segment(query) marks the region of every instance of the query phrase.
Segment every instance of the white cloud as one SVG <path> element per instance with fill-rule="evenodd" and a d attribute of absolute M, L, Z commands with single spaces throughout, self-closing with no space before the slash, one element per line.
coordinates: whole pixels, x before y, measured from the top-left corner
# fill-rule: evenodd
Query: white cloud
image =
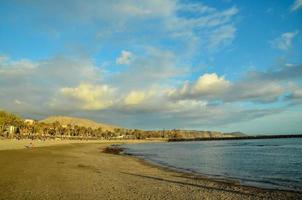
<path fill-rule="evenodd" d="M 224 95 L 225 96 L 219 97 L 223 100 L 227 102 L 242 101 L 247 101 L 258 102 L 267 103 L 276 101 L 285 91 L 282 85 L 279 83 L 273 81 L 253 80 L 243 80 L 239 82 L 238 82 L 231 87 Z"/>
<path fill-rule="evenodd" d="M 185 81 L 181 87 L 177 89 L 172 89 L 166 94 L 172 99 L 197 99 L 211 101 L 234 102 L 249 102 L 247 101 L 266 103 L 276 101 L 285 91 L 284 87 L 280 83 L 273 80 L 262 78 L 262 75 L 245 76 L 245 79 L 232 83 L 223 77 L 219 77 L 217 74 L 213 73 L 214 74 L 204 74 L 200 76 L 197 80 L 192 83 Z"/>
<path fill-rule="evenodd" d="M 124 102 L 127 105 L 136 105 L 142 103 L 145 99 L 147 95 L 145 92 L 141 91 L 132 91 L 125 97 Z"/>
<path fill-rule="evenodd" d="M 301 88 L 299 89 L 294 90 L 290 96 L 291 96 L 291 98 L 297 99 L 301 99 L 302 97 L 302 89 Z"/>
<path fill-rule="evenodd" d="M 79 101 L 80 108 L 84 109 L 85 110 L 98 110 L 105 109 L 113 105 L 113 97 L 115 90 L 115 89 L 107 85 L 94 85 L 87 83 L 82 83 L 78 86 L 73 88 L 71 87 L 65 87 L 60 89 L 60 94 L 64 97 L 74 99 Z"/>
<path fill-rule="evenodd" d="M 193 48 L 197 45 L 205 47 L 204 51 L 212 51 L 231 44 L 235 37 L 236 28 L 234 19 L 239 11 L 238 7 L 232 7 L 228 9 L 222 10 L 218 10 L 214 8 L 206 6 L 202 4 L 180 4 L 177 11 L 180 12 L 184 12 L 189 14 L 195 16 L 194 18 L 179 17 L 175 17 L 169 20 L 169 24 L 167 26 L 174 37 L 180 41 L 184 40 L 187 41 L 188 47 Z"/>
<path fill-rule="evenodd" d="M 82 42 L 76 38 L 79 34 L 73 34 L 73 30 L 77 31 L 84 30 L 87 37 L 93 41 L 87 42 L 89 55 L 98 55 L 95 49 L 122 49 L 130 49 L 134 52 L 123 50 L 119 57 L 115 59 L 116 64 L 129 65 L 121 71 L 115 70 L 110 74 L 103 74 L 90 58 L 58 57 L 39 61 L 23 60 L 13 60 L 4 56 L 0 56 L 0 106 L 13 111 L 21 111 L 25 113 L 40 115 L 75 113 L 79 115 L 94 116 L 97 120 L 105 119 L 109 122 L 115 123 L 118 117 L 123 123 L 128 125 L 130 117 L 139 124 L 147 123 L 156 128 L 170 123 L 170 127 L 206 124 L 222 124 L 251 119 L 277 112 L 273 110 L 268 110 L 259 108 L 250 110 L 240 109 L 239 104 L 247 102 L 273 102 L 285 93 L 282 82 L 284 80 L 301 78 L 301 66 L 292 65 L 286 69 L 271 73 L 261 73 L 257 72 L 255 76 L 246 76 L 238 81 L 231 81 L 214 73 L 201 75 L 195 80 L 182 82 L 189 76 L 188 72 L 193 73 L 190 62 L 195 59 L 194 55 L 207 57 L 207 51 L 218 50 L 231 44 L 236 36 L 236 17 L 240 11 L 237 7 L 219 8 L 210 7 L 199 2 L 195 3 L 172 0 L 142 0 L 138 2 L 132 0 L 102 1 L 96 1 L 89 3 L 78 0 L 64 2 L 66 6 L 61 6 L 61 1 L 45 2 L 33 1 L 19 2 L 28 4 L 22 8 L 30 8 L 35 29 L 40 28 L 36 23 L 55 33 L 65 38 L 64 34 L 60 34 L 67 24 L 68 34 L 72 34 L 75 38 L 64 40 L 71 43 L 75 41 Z M 283 34 L 273 42 L 275 47 L 281 49 L 289 49 L 298 31 Z M 292 90 L 292 98 L 301 96 L 300 90 Z M 295 11 L 301 7 L 296 1 Z M 97 62 L 108 57 L 97 57 Z M 104 48 L 90 47 L 94 45 L 99 45 Z M 151 121 L 145 119 L 151 115 Z M 259 107 L 263 104 L 254 104 Z"/>
<path fill-rule="evenodd" d="M 128 90 L 138 90 L 142 89 L 147 88 L 155 84 L 160 85 L 165 85 L 170 83 L 173 78 L 185 76 L 188 71 L 188 66 L 178 64 L 178 57 L 172 52 L 167 50 L 163 50 L 155 48 L 145 48 L 145 54 L 140 56 L 135 56 L 131 63 L 127 69 L 127 71 L 123 71 L 123 73 L 118 73 L 113 75 L 110 80 L 114 86 L 121 86 Z"/>
<path fill-rule="evenodd" d="M 205 99 L 210 97 L 223 95 L 222 94 L 230 87 L 230 82 L 224 79 L 224 77 L 219 77 L 217 74 L 214 73 L 210 74 L 204 74 L 199 77 L 196 81 L 191 84 L 187 81 L 185 81 L 182 87 L 178 89 L 173 89 L 169 92 L 169 96 L 176 99 L 184 97 L 185 98 L 191 98 L 204 97 Z"/>
<path fill-rule="evenodd" d="M 37 67 L 37 63 L 32 62 L 29 60 L 24 59 L 18 60 L 13 60 L 6 56 L 0 56 L 0 76 L 4 76 L 8 78 L 9 77 L 16 78 L 19 76 L 24 76 L 24 75 L 33 73 L 36 69 Z"/>
<path fill-rule="evenodd" d="M 4 63 L 6 61 L 10 59 L 8 57 L 4 55 L 0 55 L 0 63 Z"/>
<path fill-rule="evenodd" d="M 184 100 L 180 100 L 169 102 L 168 102 L 166 106 L 166 110 L 169 112 L 176 113 L 183 112 L 187 112 L 189 111 L 194 112 L 198 110 L 202 110 L 202 109 L 206 108 L 208 102 L 199 100 L 191 99 L 186 99 Z"/>
<path fill-rule="evenodd" d="M 0 87 L 1 107 L 18 113 L 26 113 L 26 116 L 44 116 L 53 114 L 85 116 L 93 118 L 134 128 L 146 128 L 151 127 L 162 128 L 189 128 L 228 124 L 237 121 L 245 121 L 280 112 L 280 109 L 262 109 L 260 104 L 255 104 L 258 109 L 250 109 L 240 108 L 239 103 L 244 102 L 270 102 L 275 100 L 286 92 L 282 86 L 282 81 L 295 80 L 301 77 L 301 65 L 292 64 L 276 71 L 257 72 L 249 73 L 239 81 L 232 82 L 214 73 L 202 75 L 192 82 L 187 81 L 178 88 L 175 88 L 175 84 L 166 84 L 172 79 L 181 75 L 174 63 L 176 57 L 169 52 L 152 50 L 144 57 L 135 58 L 133 63 L 135 71 L 139 69 L 143 72 L 147 71 L 147 74 L 139 74 L 141 79 L 136 79 L 133 84 L 127 85 L 130 80 L 136 78 L 130 73 L 121 77 L 125 78 L 124 82 L 113 84 L 114 80 L 110 83 L 112 77 L 103 80 L 98 70 L 89 60 L 81 59 L 72 60 L 65 58 L 55 58 L 38 62 L 6 59 L 0 62 L 0 70 L 2 74 L 12 74 L 8 76 L 0 76 Z M 299 100 L 301 91 L 294 87 L 289 98 Z M 144 80 L 148 80 L 146 85 L 136 86 Z"/>
<path fill-rule="evenodd" d="M 302 6 L 302 0 L 295 0 L 292 6 L 291 7 L 291 11 L 295 11 L 299 10 Z"/>
<path fill-rule="evenodd" d="M 129 51 L 123 50 L 120 55 L 116 60 L 116 64 L 122 64 L 120 65 L 130 64 L 131 60 L 133 56 L 131 52 Z"/>
<path fill-rule="evenodd" d="M 285 97 L 289 100 L 298 100 L 302 99 L 302 87 L 292 82 L 289 82 L 288 86 L 289 94 Z"/>
<path fill-rule="evenodd" d="M 219 28 L 212 33 L 209 39 L 209 47 L 210 49 L 214 49 L 222 45 L 226 45 L 232 42 L 235 37 L 236 29 L 233 25 L 227 25 Z"/>
<path fill-rule="evenodd" d="M 175 0 L 140 0 L 139 2 L 131 0 L 103 1 L 95 1 L 89 3 L 78 0 L 64 2 L 66 6 L 61 6 L 61 2 L 57 1 L 47 2 L 20 2 L 21 5 L 25 3 L 24 8 L 30 8 L 31 12 L 35 13 L 35 27 L 42 27 L 41 29 L 46 31 L 48 35 L 52 32 L 62 32 L 62 27 L 55 23 L 43 23 L 46 21 L 58 21 L 67 24 L 74 24 L 85 28 L 96 30 L 89 35 L 91 39 L 96 38 L 93 43 L 84 48 L 95 49 L 104 43 L 108 43 L 114 45 L 118 44 L 125 47 L 127 44 L 136 45 L 146 45 L 158 43 L 158 41 L 167 40 L 180 44 L 178 50 L 183 52 L 187 52 L 189 48 L 196 48 L 202 46 L 210 46 L 214 48 L 228 44 L 233 40 L 232 31 L 236 30 L 235 18 L 240 10 L 235 6 L 224 9 L 219 9 L 205 5 L 201 3 L 184 2 Z M 214 42 L 209 38 L 214 34 L 219 34 L 221 39 Z M 232 27 L 222 33 L 221 27 Z M 81 44 L 82 47 L 88 44 Z M 104 23 L 104 27 L 99 25 Z"/>
<path fill-rule="evenodd" d="M 282 50 L 288 50 L 292 45 L 292 41 L 298 33 L 298 31 L 293 31 L 295 32 L 287 32 L 282 34 L 282 35 L 271 42 L 272 46 L 272 47 Z"/>
<path fill-rule="evenodd" d="M 195 84 L 194 84 L 192 89 L 193 93 L 203 94 L 207 94 L 216 93 L 222 92 L 229 87 L 230 84 L 229 81 L 225 80 L 224 77 L 218 77 L 218 75 L 214 73 L 210 74 L 205 74 L 199 77 Z"/>
<path fill-rule="evenodd" d="M 141 111 L 132 112 L 128 112 L 126 116 L 127 120 L 127 124 L 133 127 L 150 128 L 162 128 L 171 129 L 175 128 L 186 129 L 206 129 L 206 130 L 210 127 L 215 130 L 225 126 L 226 124 L 230 124 L 236 122 L 248 121 L 265 116 L 272 115 L 281 111 L 277 109 L 243 109 L 239 107 L 241 106 L 226 104 L 228 105 L 218 105 L 212 106 L 203 101 L 191 99 L 192 100 L 187 100 L 179 100 L 174 102 L 170 102 L 163 107 L 160 104 L 160 109 L 154 110 L 156 111 L 151 110 L 147 112 L 145 110 Z M 116 112 L 114 116 L 118 116 L 120 114 Z M 124 118 L 120 120 L 122 122 Z"/>
<path fill-rule="evenodd" d="M 0 61 L 0 87 L 1 105 L 7 109 L 14 112 L 23 112 L 27 114 L 35 113 L 35 114 L 39 113 L 50 114 L 53 112 L 52 108 L 48 108 L 49 102 L 52 102 L 58 90 L 65 87 L 75 87 L 82 82 L 87 82 L 95 84 L 99 83 L 101 81 L 100 70 L 95 67 L 90 60 L 84 59 L 73 59 L 61 57 L 50 58 L 46 60 L 34 61 L 22 59 L 16 60 L 5 57 L 7 58 Z M 69 104 L 68 102 L 60 102 L 61 107 L 56 107 L 65 111 Z"/>
<path fill-rule="evenodd" d="M 119 12 L 124 14 L 122 15 L 129 17 L 129 16 L 140 17 L 158 17 L 167 16 L 171 15 L 175 8 L 176 4 L 176 2 L 172 0 L 168 0 L 164 1 L 160 0 L 152 0 L 154 1 L 143 0 L 138 3 L 134 3 L 133 1 L 129 1 L 125 0 L 127 1 L 122 1 L 113 3 L 113 8 L 114 8 Z"/>
<path fill-rule="evenodd" d="M 121 95 L 120 101 L 116 104 L 118 104 L 120 110 L 127 110 L 127 112 L 156 112 L 161 110 L 162 109 L 167 109 L 168 100 L 166 98 L 165 94 L 166 89 L 164 87 L 160 86 L 154 86 L 156 85 L 138 90 L 132 90 L 125 92 L 127 93 L 121 94 L 122 92 L 120 89 L 120 97 Z"/>
<path fill-rule="evenodd" d="M 215 12 L 217 10 L 213 8 L 202 4 L 200 3 L 187 3 L 185 4 L 178 5 L 178 10 L 181 10 L 185 12 L 195 12 L 200 14 L 211 13 Z"/>

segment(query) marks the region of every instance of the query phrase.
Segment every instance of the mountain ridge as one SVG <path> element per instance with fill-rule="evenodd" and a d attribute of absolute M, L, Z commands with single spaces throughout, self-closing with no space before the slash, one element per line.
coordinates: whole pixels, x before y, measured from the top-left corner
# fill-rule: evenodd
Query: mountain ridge
<path fill-rule="evenodd" d="M 49 124 L 53 123 L 57 121 L 62 125 L 66 125 L 71 124 L 69 125 L 75 126 L 75 125 L 84 127 L 89 128 L 96 129 L 100 127 L 105 131 L 107 130 L 110 131 L 114 131 L 114 129 L 123 129 L 123 127 L 120 127 L 115 125 L 96 122 L 92 120 L 84 118 L 66 116 L 54 115 L 41 120 L 38 122 L 43 122 Z M 177 130 L 177 133 L 183 135 L 187 138 L 195 138 L 199 137 L 204 138 L 208 138 L 235 137 L 243 137 L 247 136 L 246 134 L 239 131 L 235 132 L 225 133 L 217 131 L 213 131 L 191 130 Z M 155 131 L 145 130 L 140 130 L 146 132 L 144 133 L 153 132 L 157 132 L 159 133 L 163 131 L 159 130 Z M 169 130 L 167 131 L 171 131 L 173 130 Z"/>
<path fill-rule="evenodd" d="M 74 125 L 86 127 L 88 128 L 89 127 L 93 129 L 96 129 L 100 127 L 104 130 L 112 131 L 116 128 L 121 128 L 115 125 L 102 123 L 96 122 L 92 120 L 84 118 L 73 117 L 65 116 L 50 116 L 46 118 L 39 121 L 50 124 L 48 123 L 53 123 L 57 121 L 62 125 L 67 125 L 69 124 L 74 126 Z"/>

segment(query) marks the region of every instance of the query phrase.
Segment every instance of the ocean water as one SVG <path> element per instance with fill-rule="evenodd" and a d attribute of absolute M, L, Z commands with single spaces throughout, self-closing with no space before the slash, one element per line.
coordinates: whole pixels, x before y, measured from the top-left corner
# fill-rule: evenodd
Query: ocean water
<path fill-rule="evenodd" d="M 140 157 L 154 164 L 165 166 L 183 171 L 192 172 L 220 179 L 230 179 L 240 181 L 242 184 L 268 188 L 297 190 L 302 191 L 302 138 L 292 138 L 290 139 L 274 139 L 256 140 L 212 141 L 195 141 L 191 142 L 159 143 L 131 144 L 125 145 L 125 153 Z"/>

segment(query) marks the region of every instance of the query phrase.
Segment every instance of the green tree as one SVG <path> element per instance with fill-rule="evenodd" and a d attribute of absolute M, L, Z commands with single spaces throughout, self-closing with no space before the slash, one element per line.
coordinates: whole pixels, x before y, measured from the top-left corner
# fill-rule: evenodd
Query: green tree
<path fill-rule="evenodd" d="M 23 120 L 19 117 L 18 116 L 11 113 L 6 112 L 4 111 L 0 111 L 0 133 L 3 133 L 7 126 L 14 126 L 18 128 L 23 124 Z"/>

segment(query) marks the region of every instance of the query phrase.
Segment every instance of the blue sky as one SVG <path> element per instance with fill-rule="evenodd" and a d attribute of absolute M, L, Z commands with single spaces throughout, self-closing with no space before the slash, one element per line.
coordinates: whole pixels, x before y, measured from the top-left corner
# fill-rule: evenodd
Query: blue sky
<path fill-rule="evenodd" d="M 5 1 L 0 1 L 0 109 L 8 110 L 26 117 L 40 119 L 49 115 L 65 115 L 83 117 L 131 128 L 155 129 L 172 128 L 229 131 L 243 131 L 251 134 L 264 133 L 301 133 L 302 105 L 302 0 L 264 1 L 244 1 L 226 0 L 190 1 L 162 0 L 87 1 L 72 0 L 60 1 Z"/>

